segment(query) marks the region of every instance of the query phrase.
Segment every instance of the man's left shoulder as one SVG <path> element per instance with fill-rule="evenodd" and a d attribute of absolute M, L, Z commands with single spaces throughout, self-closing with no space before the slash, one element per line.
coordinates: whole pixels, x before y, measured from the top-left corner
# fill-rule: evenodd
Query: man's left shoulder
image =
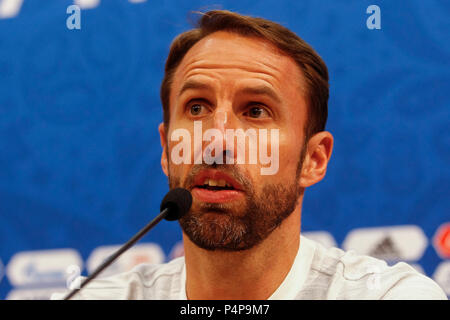
<path fill-rule="evenodd" d="M 405 300 L 409 299 L 424 300 L 448 300 L 442 289 L 430 278 L 422 274 L 405 262 L 399 262 L 391 266 L 382 260 L 368 256 L 358 255 L 353 252 L 347 252 L 341 257 L 342 267 L 342 275 L 345 281 L 347 289 L 347 293 L 353 292 L 353 299 L 368 299 Z"/>
<path fill-rule="evenodd" d="M 391 285 L 387 288 L 381 299 L 388 300 L 447 300 L 447 297 L 442 288 L 434 281 L 430 278 L 422 274 L 409 265 L 403 262 L 400 262 L 395 265 L 387 268 L 387 270 L 382 278 L 383 282 L 384 281 Z M 389 277 L 395 279 L 396 281 L 389 281 Z"/>

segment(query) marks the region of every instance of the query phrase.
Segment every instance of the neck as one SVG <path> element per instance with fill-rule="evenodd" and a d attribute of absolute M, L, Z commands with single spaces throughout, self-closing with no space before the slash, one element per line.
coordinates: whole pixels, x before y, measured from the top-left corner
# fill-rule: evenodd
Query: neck
<path fill-rule="evenodd" d="M 186 292 L 188 299 L 245 300 L 243 299 L 260 300 L 269 298 L 283 281 L 290 270 L 298 251 L 300 238 L 300 223 L 301 209 L 299 205 L 291 215 L 287 218 L 261 243 L 251 249 L 233 252 L 221 251 L 210 251 L 199 248 L 183 233 L 186 267 Z"/>

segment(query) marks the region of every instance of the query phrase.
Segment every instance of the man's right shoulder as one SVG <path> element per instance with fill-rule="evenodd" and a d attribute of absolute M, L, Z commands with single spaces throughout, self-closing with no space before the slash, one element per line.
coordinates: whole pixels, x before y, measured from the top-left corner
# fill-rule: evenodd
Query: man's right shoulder
<path fill-rule="evenodd" d="M 75 300 L 120 300 L 165 299 L 176 299 L 180 289 L 179 287 L 184 266 L 184 257 L 180 257 L 163 264 L 150 264 L 146 263 L 138 265 L 129 271 L 108 277 L 95 279 L 89 283 L 72 298 Z M 62 299 L 66 296 L 67 292 L 63 293 L 54 293 L 50 299 L 55 300 Z M 74 282 L 83 281 L 86 277 L 80 277 L 81 279 Z"/>

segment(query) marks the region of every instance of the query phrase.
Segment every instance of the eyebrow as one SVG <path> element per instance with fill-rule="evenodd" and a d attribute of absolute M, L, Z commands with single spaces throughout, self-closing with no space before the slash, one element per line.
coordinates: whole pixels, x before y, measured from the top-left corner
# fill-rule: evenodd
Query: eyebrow
<path fill-rule="evenodd" d="M 277 103 L 281 103 L 281 100 L 274 90 L 269 87 L 264 85 L 259 85 L 261 86 L 251 87 L 247 87 L 241 90 L 240 92 L 245 94 L 254 95 L 266 95 Z"/>
<path fill-rule="evenodd" d="M 201 90 L 212 90 L 213 88 L 209 85 L 198 81 L 192 80 L 187 80 L 183 85 L 178 95 L 179 98 L 185 91 L 190 90 L 196 90 L 194 89 Z"/>
<path fill-rule="evenodd" d="M 281 100 L 274 90 L 267 86 L 263 85 L 260 85 L 255 87 L 247 87 L 241 90 L 240 89 L 240 93 L 252 95 L 266 95 L 277 103 L 281 103 Z M 205 83 L 193 80 L 189 80 L 184 83 L 179 93 L 178 97 L 182 95 L 185 91 L 190 90 L 213 90 L 213 87 Z"/>

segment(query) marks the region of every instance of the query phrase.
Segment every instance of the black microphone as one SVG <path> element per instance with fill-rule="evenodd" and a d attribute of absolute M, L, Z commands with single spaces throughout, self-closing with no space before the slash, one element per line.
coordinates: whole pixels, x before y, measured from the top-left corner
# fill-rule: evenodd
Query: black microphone
<path fill-rule="evenodd" d="M 192 204 L 192 195 L 188 190 L 181 188 L 176 188 L 169 191 L 161 202 L 160 209 L 160 214 L 149 223 L 113 254 L 88 277 L 81 283 L 79 287 L 72 290 L 63 300 L 69 300 L 101 272 L 113 262 L 123 253 L 131 247 L 151 229 L 163 219 L 170 221 L 178 220 L 180 218 L 189 211 Z"/>

